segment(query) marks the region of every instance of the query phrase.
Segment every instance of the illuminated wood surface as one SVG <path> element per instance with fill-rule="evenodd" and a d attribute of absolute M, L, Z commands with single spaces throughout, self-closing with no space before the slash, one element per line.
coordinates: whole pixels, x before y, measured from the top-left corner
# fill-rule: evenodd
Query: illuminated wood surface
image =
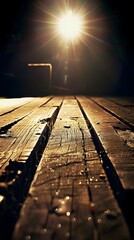
<path fill-rule="evenodd" d="M 16 99 L 16 104 L 14 99 L 0 99 L 0 198 L 0 231 L 1 239 L 21 240 L 26 239 L 42 240 L 57 239 L 73 239 L 84 240 L 89 239 L 96 240 L 129 240 L 133 237 L 131 217 L 133 217 L 134 211 L 133 207 L 134 195 L 134 137 L 133 133 L 134 115 L 134 100 L 131 98 L 102 98 L 79 96 L 45 96 L 47 97 L 28 98 Z M 6 108 L 2 107 L 4 102 Z"/>

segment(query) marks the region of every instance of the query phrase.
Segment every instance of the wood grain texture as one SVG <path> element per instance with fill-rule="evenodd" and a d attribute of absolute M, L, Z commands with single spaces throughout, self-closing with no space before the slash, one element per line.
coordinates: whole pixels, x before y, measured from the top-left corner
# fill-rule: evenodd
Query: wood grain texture
<path fill-rule="evenodd" d="M 35 239 L 77 239 L 81 240 L 90 239 L 96 240 L 103 239 L 105 240 L 110 239 L 124 240 L 130 239 L 128 228 L 121 210 L 117 202 L 109 183 L 107 176 L 103 167 L 101 156 L 98 153 L 88 126 L 84 118 L 78 103 L 76 99 L 72 96 L 67 96 L 64 100 L 51 133 L 50 137 L 39 164 L 29 191 L 29 195 L 25 201 L 21 210 L 20 217 L 15 227 L 13 236 L 13 240 L 24 239 L 28 238 Z M 85 111 L 90 110 L 90 115 L 94 115 L 97 120 L 99 109 L 92 109 L 88 99 L 77 97 Z M 105 113 L 98 119 L 106 124 L 109 118 L 109 114 Z M 109 121 L 114 123 L 118 121 L 111 116 Z M 118 136 L 113 134 L 113 141 L 117 140 Z"/>

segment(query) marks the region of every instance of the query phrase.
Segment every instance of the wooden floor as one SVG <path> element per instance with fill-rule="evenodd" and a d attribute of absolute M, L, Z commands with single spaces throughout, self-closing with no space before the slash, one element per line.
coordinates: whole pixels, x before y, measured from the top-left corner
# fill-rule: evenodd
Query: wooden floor
<path fill-rule="evenodd" d="M 73 240 L 127 240 L 134 239 L 133 228 L 134 204 L 134 98 L 108 98 L 81 96 L 44 96 L 46 97 L 6 99 L 0 99 L 0 240 L 62 240 L 66 239 Z"/>

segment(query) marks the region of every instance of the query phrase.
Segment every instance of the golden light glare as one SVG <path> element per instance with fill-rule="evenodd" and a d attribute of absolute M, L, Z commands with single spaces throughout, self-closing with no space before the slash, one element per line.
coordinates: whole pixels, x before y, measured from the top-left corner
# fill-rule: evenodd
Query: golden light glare
<path fill-rule="evenodd" d="M 102 32 L 103 33 L 105 29 L 104 21 L 104 17 L 101 17 L 96 14 L 97 8 L 96 4 L 90 7 L 88 3 L 79 4 L 76 4 L 75 7 L 70 3 L 70 4 L 66 1 L 56 1 L 56 4 L 51 6 L 51 9 L 45 5 L 40 5 L 39 3 L 37 10 L 42 11 L 43 15 L 44 19 L 38 18 L 33 20 L 37 23 L 38 29 L 38 40 L 39 38 L 41 43 L 39 47 L 40 49 L 53 42 L 53 46 L 58 46 L 60 50 L 64 48 L 66 41 L 68 46 L 72 46 L 74 53 L 75 49 L 78 45 L 87 47 L 96 57 L 95 53 L 96 49 L 96 44 L 103 44 L 107 43 L 103 38 Z M 44 31 L 41 30 L 44 29 Z"/>
<path fill-rule="evenodd" d="M 80 37 L 80 36 L 82 32 L 82 20 L 80 16 L 73 14 L 73 13 L 71 10 L 69 11 L 64 15 L 60 18 L 58 20 L 58 31 L 61 36 L 65 39 L 68 40 L 72 40 L 77 38 Z"/>

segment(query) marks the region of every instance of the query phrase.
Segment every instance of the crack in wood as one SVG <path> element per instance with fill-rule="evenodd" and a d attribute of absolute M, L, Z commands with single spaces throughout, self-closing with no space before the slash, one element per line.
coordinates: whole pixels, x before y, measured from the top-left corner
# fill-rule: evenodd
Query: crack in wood
<path fill-rule="evenodd" d="M 133 235 L 133 229 L 132 224 L 130 220 L 131 211 L 131 207 L 129 207 L 127 205 L 127 199 L 132 199 L 134 198 L 133 191 L 128 191 L 127 196 L 124 202 L 125 195 L 126 197 L 126 192 L 123 187 L 121 183 L 120 179 L 115 169 L 106 152 L 95 130 L 93 126 L 89 120 L 86 114 L 86 113 L 82 107 L 81 103 L 77 99 L 80 108 L 85 119 L 88 127 L 90 130 L 91 136 L 97 151 L 101 159 L 101 162 L 106 174 L 110 185 L 116 199 L 121 209 L 129 228 L 131 234 Z M 117 116 L 110 111 L 104 108 L 104 110 L 105 110 L 114 116 L 115 116 L 124 123 L 129 125 L 128 126 L 132 129 L 133 127 L 132 125 L 125 121 L 121 118 Z M 134 200 L 130 201 L 130 206 L 134 203 L 131 202 Z M 103 108 L 100 104 L 95 103 L 98 105 Z"/>
<path fill-rule="evenodd" d="M 38 165 L 45 147 L 47 143 L 53 126 L 59 111 L 58 107 L 53 114 L 53 119 L 49 119 L 49 120 L 45 126 L 44 129 L 38 139 L 38 140 L 32 150 L 31 153 L 29 151 L 29 156 L 27 156 L 27 161 L 21 161 L 21 159 L 20 158 L 19 161 L 10 160 L 5 170 L 6 170 L 6 174 L 10 177 L 12 177 L 12 181 L 9 181 L 5 187 L 4 188 L 0 182 L 0 193 L 4 198 L 4 205 L 2 205 L 3 201 L 0 202 L 0 210 L 2 207 L 0 222 L 0 236 L 2 236 L 2 238 L 6 239 L 10 238 L 11 235 L 14 227 L 19 215 L 20 209 L 26 197 L 31 183 Z M 25 116 L 0 129 L 3 133 L 4 129 L 6 131 L 21 120 L 27 116 Z M 24 168 L 20 170 L 20 166 L 23 164 Z M 5 232 L 5 231 L 8 226 L 8 232 Z M 4 176 L 5 175 L 1 176 L 1 181 Z M 12 224 L 9 223 L 12 218 Z M 9 219 L 6 218 L 7 214 Z M 3 174 L 5 174 L 3 170 Z M 20 157 L 21 158 L 21 154 Z"/>
<path fill-rule="evenodd" d="M 27 115 L 23 116 L 22 118 L 18 119 L 15 121 L 11 122 L 11 123 L 4 126 L 0 127 L 0 136 L 4 134 L 7 134 L 8 130 L 10 129 L 16 124 L 26 117 Z"/>
<path fill-rule="evenodd" d="M 78 121 L 78 126 L 80 130 L 82 137 L 82 143 L 83 155 L 83 159 L 85 167 L 85 171 L 87 186 L 89 196 L 90 204 L 91 214 L 94 224 L 95 230 L 94 228 L 94 233 L 96 237 L 95 238 L 96 240 L 100 240 L 100 236 L 99 232 L 98 225 L 96 217 L 95 208 L 95 204 L 93 199 L 92 192 L 90 186 L 90 179 L 89 172 L 87 166 L 87 159 L 86 155 L 85 142 L 84 132 L 81 126 L 80 127 L 80 123 Z"/>

